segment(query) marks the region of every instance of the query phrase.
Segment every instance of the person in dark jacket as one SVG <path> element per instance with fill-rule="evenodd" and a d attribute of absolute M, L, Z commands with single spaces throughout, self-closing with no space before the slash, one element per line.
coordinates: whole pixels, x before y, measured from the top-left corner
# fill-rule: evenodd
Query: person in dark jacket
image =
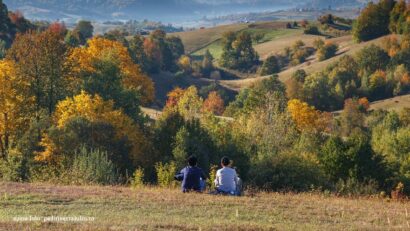
<path fill-rule="evenodd" d="M 201 192 L 205 189 L 205 181 L 206 177 L 202 169 L 198 167 L 197 166 L 197 158 L 194 156 L 190 156 L 188 159 L 188 166 L 182 169 L 175 177 L 176 180 L 181 181 L 182 181 L 182 191 L 184 192 L 188 192 L 192 191 Z"/>

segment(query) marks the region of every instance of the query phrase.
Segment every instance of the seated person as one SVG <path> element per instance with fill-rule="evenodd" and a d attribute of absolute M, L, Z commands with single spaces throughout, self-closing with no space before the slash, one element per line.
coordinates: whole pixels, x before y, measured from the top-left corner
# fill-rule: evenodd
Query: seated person
<path fill-rule="evenodd" d="M 239 184 L 239 179 L 235 170 L 235 169 L 231 168 L 230 166 L 231 160 L 227 157 L 223 157 L 221 161 L 221 163 L 222 169 L 219 169 L 216 174 L 215 185 L 218 193 L 236 195 L 240 195 Z"/>
<path fill-rule="evenodd" d="M 197 158 L 194 156 L 190 156 L 188 159 L 188 166 L 182 169 L 179 174 L 178 173 L 175 177 L 176 180 L 182 181 L 182 191 L 184 192 L 188 192 L 193 191 L 200 192 L 204 190 L 205 188 L 205 181 L 206 177 L 204 173 L 201 168 L 197 167 Z"/>

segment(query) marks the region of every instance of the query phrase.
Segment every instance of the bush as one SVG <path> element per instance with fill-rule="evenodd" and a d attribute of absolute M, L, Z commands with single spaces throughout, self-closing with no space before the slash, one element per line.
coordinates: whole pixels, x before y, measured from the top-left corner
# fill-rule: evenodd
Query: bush
<path fill-rule="evenodd" d="M 321 186 L 325 184 L 324 175 L 314 162 L 314 161 L 303 158 L 293 153 L 289 154 L 281 153 L 258 161 L 251 169 L 249 173 L 250 184 L 252 186 L 267 190 L 292 190 L 301 191 L 310 189 L 312 186 L 315 187 Z"/>
<path fill-rule="evenodd" d="M 335 188 L 335 190 L 338 195 L 351 196 L 372 195 L 374 195 L 378 193 L 378 185 L 376 181 L 374 180 L 370 180 L 362 182 L 361 182 L 356 179 L 352 178 L 349 178 L 345 180 L 340 180 L 336 183 Z"/>
<path fill-rule="evenodd" d="M 319 35 L 321 34 L 317 26 L 310 25 L 304 30 L 304 34 Z"/>
<path fill-rule="evenodd" d="M 291 64 L 295 66 L 296 65 L 300 64 L 306 61 L 306 58 L 310 55 L 308 50 L 305 48 L 301 48 L 297 50 L 293 53 L 292 58 Z"/>
<path fill-rule="evenodd" d="M 176 166 L 174 162 L 169 162 L 171 163 L 162 164 L 164 163 L 157 163 L 155 166 L 156 171 L 157 175 L 157 181 L 159 186 L 162 187 L 166 187 L 170 188 L 172 187 L 176 187 L 176 183 L 174 179 L 174 177 L 177 171 Z"/>
<path fill-rule="evenodd" d="M 117 170 L 113 163 L 108 158 L 107 152 L 101 151 L 97 149 L 93 150 L 89 150 L 85 147 L 81 147 L 79 151 L 74 157 L 73 164 L 70 170 L 70 175 L 73 180 L 72 183 L 85 184 L 104 184 L 102 185 L 118 183 L 119 181 L 119 177 L 117 173 Z"/>
<path fill-rule="evenodd" d="M 216 174 L 218 167 L 217 165 L 213 165 L 213 167 L 212 165 L 210 169 L 209 178 L 207 180 L 207 185 L 210 190 L 214 190 L 215 188 L 214 180 L 216 179 Z"/>
<path fill-rule="evenodd" d="M 334 56 L 335 56 L 336 53 L 338 49 L 338 46 L 335 44 L 331 43 L 327 43 L 318 49 L 317 56 L 319 61 L 322 61 L 330 58 Z"/>
<path fill-rule="evenodd" d="M 134 188 L 138 188 L 143 186 L 144 184 L 144 170 L 141 168 L 137 168 L 139 169 L 136 169 L 133 175 L 132 181 L 131 182 L 131 186 Z"/>
<path fill-rule="evenodd" d="M 280 71 L 280 68 L 278 60 L 276 57 L 277 56 L 271 56 L 267 58 L 263 64 L 260 74 L 263 76 L 266 75 L 271 75 L 276 73 Z"/>
<path fill-rule="evenodd" d="M 28 179 L 28 170 L 26 164 L 26 162 L 23 157 L 19 152 L 12 150 L 9 154 L 6 159 L 0 159 L 0 179 L 2 179 L 6 181 L 23 181 Z"/>

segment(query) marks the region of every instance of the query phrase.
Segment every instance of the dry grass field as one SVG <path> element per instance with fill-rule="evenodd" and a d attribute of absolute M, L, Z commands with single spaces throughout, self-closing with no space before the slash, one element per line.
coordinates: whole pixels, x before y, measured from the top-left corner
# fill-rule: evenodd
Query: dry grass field
<path fill-rule="evenodd" d="M 295 33 L 291 34 L 288 36 L 281 37 L 268 42 L 262 43 L 255 46 L 254 47 L 257 52 L 262 60 L 263 60 L 269 57 L 267 56 L 273 55 L 279 53 L 283 51 L 285 47 L 290 47 L 294 42 L 298 40 L 302 40 L 306 45 L 307 46 L 313 46 L 313 43 L 315 39 L 319 38 L 323 38 L 322 36 L 310 35 L 305 35 L 302 30 L 295 30 Z"/>
<path fill-rule="evenodd" d="M 373 198 L 345 198 L 313 193 L 292 194 L 272 193 L 258 193 L 241 197 L 214 196 L 205 194 L 184 194 L 175 189 L 164 189 L 147 187 L 139 189 L 133 189 L 125 187 L 77 186 L 55 186 L 44 184 L 29 184 L 0 182 L 0 230 L 307 230 L 401 230 L 410 229 L 409 221 L 410 203 L 406 201 L 391 201 L 387 199 Z M 58 222 L 47 220 L 51 216 L 65 218 L 70 217 L 86 217 L 91 219 L 84 222 L 62 221 Z M 33 221 L 18 221 L 15 219 L 25 219 L 31 217 L 39 220 Z"/>
<path fill-rule="evenodd" d="M 186 53 L 190 53 L 200 49 L 208 45 L 221 38 L 224 32 L 231 31 L 239 31 L 248 27 L 248 24 L 233 24 L 229 25 L 226 25 L 209 28 L 195 30 L 191 31 L 172 33 L 170 34 L 172 35 L 180 37 L 185 47 Z"/>
<path fill-rule="evenodd" d="M 370 109 L 373 110 L 383 109 L 384 110 L 390 110 L 399 111 L 404 108 L 410 108 L 410 95 L 404 95 L 402 96 L 398 96 L 393 98 L 377 101 L 374 102 L 370 104 Z"/>

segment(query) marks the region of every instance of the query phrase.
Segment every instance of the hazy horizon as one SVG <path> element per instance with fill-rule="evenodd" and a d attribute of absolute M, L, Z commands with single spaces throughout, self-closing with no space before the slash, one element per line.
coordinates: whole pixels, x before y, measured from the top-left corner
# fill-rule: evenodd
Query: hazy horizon
<path fill-rule="evenodd" d="M 334 7 L 349 3 L 357 4 L 356 0 L 334 0 L 329 2 L 320 0 L 307 0 L 296 3 L 280 0 L 254 0 L 250 1 L 240 0 L 207 1 L 201 0 L 169 0 L 165 1 L 155 0 L 94 0 L 84 2 L 77 0 L 68 0 L 63 2 L 55 0 L 3 0 L 10 10 L 18 10 L 24 13 L 27 18 L 38 20 L 49 20 L 53 21 L 58 20 L 68 22 L 75 22 L 81 19 L 96 21 L 121 20 L 141 20 L 160 21 L 164 23 L 170 23 L 181 26 L 186 26 L 200 20 L 205 17 L 210 18 L 235 14 L 252 13 L 269 12 L 288 9 L 305 5 L 327 7 L 327 4 Z"/>

